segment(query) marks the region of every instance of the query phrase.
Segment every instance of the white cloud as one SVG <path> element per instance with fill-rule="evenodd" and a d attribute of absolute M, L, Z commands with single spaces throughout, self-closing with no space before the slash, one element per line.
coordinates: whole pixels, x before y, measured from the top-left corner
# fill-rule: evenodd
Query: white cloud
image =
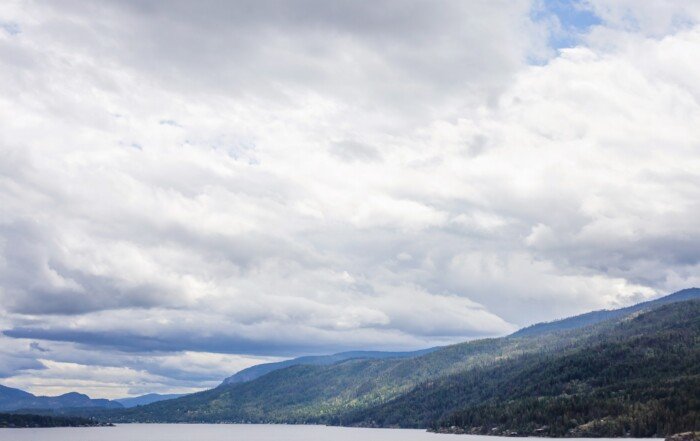
<path fill-rule="evenodd" d="M 387 1 L 373 4 L 310 2 L 255 2 L 244 15 L 220 5 L 206 4 L 199 13 L 180 3 L 159 4 L 3 3 L 0 19 L 18 32 L 0 32 L 0 296 L 9 351 L 0 352 L 0 373 L 33 390 L 66 390 L 73 387 L 116 396 L 132 390 L 192 390 L 264 357 L 355 348 L 407 349 L 507 333 L 517 326 L 596 308 L 617 306 L 698 283 L 700 156 L 700 89 L 697 84 L 700 35 L 695 12 L 673 2 L 631 10 L 626 2 L 589 5 L 603 20 L 575 46 L 544 61 L 547 22 L 532 23 L 529 2 L 409 3 Z M 86 378 L 90 366 L 100 366 L 107 380 Z M 38 341 L 49 353 L 30 347 Z"/>

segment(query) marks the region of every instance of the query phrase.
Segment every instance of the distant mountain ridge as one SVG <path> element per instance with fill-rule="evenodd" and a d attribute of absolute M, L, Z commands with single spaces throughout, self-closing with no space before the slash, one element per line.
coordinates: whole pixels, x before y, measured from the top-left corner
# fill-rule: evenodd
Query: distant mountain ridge
<path fill-rule="evenodd" d="M 320 366 L 331 365 L 343 361 L 353 359 L 374 359 L 397 358 L 410 358 L 425 355 L 439 348 L 435 347 L 421 350 L 404 352 L 366 351 L 355 351 L 343 352 L 329 355 L 309 356 L 305 356 L 279 362 L 267 363 L 256 365 L 242 370 L 231 376 L 223 380 L 222 385 L 241 383 L 251 381 L 276 370 L 298 365 L 311 365 Z"/>
<path fill-rule="evenodd" d="M 178 398 L 183 396 L 187 394 L 164 394 L 150 393 L 144 395 L 133 397 L 122 398 L 113 400 L 114 401 L 120 403 L 124 408 L 128 408 L 145 405 L 153 403 L 160 401 Z"/>
<path fill-rule="evenodd" d="M 513 337 L 520 337 L 540 335 L 550 332 L 555 332 L 565 330 L 575 329 L 594 324 L 610 319 L 620 317 L 649 308 L 671 303 L 695 299 L 700 299 L 700 288 L 688 288 L 660 298 L 644 302 L 620 309 L 594 311 L 579 315 L 563 319 L 535 324 L 521 329 L 512 334 Z"/>
<path fill-rule="evenodd" d="M 75 392 L 68 393 L 58 396 L 36 396 L 25 391 L 0 385 L 0 411 L 30 410 L 37 409 L 56 409 L 79 408 L 95 408 L 114 409 L 123 407 L 120 403 L 104 399 L 91 399 L 89 396 Z"/>

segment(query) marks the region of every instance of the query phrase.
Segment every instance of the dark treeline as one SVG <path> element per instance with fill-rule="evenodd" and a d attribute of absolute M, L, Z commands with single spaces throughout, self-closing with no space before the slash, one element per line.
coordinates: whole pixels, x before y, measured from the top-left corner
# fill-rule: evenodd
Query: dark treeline
<path fill-rule="evenodd" d="M 97 426 L 102 424 L 93 419 L 67 416 L 56 416 L 28 414 L 16 414 L 0 413 L 0 427 L 7 428 L 27 428 L 50 427 L 78 427 Z"/>

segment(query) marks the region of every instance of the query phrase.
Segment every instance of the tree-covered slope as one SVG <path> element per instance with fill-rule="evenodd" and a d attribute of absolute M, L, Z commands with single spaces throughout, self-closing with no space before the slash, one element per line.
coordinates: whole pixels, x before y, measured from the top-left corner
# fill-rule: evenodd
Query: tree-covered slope
<path fill-rule="evenodd" d="M 366 359 L 351 359 L 327 366 L 299 365 L 277 370 L 249 382 L 220 386 L 214 389 L 117 413 L 111 417 L 118 421 L 203 421 L 300 422 L 326 422 L 335 416 L 359 408 L 367 408 L 384 402 L 407 392 L 423 382 L 453 373 L 501 362 L 511 358 L 539 351 L 546 347 L 563 347 L 571 343 L 572 336 L 552 335 L 537 339 L 486 339 L 440 348 L 423 356 L 410 358 Z"/>
<path fill-rule="evenodd" d="M 663 435 L 671 432 L 698 428 L 698 411 L 700 351 L 700 300 L 677 299 L 673 302 L 656 302 L 624 315 L 578 328 L 532 335 L 480 340 L 441 348 L 419 357 L 379 359 L 349 359 L 330 365 L 298 365 L 276 370 L 251 381 L 221 386 L 215 389 L 133 409 L 105 412 L 111 421 L 180 422 L 275 422 L 435 428 L 439 430 L 497 434 L 584 435 Z"/>
<path fill-rule="evenodd" d="M 265 363 L 257 365 L 244 369 L 225 379 L 222 384 L 233 384 L 251 381 L 276 370 L 298 365 L 316 365 L 320 366 L 336 364 L 342 361 L 353 359 L 375 359 L 398 358 L 411 358 L 423 355 L 432 352 L 438 348 L 429 348 L 421 350 L 406 352 L 362 351 L 357 351 L 343 352 L 330 355 L 310 356 L 305 356 L 273 363 Z"/>
<path fill-rule="evenodd" d="M 657 299 L 636 304 L 628 307 L 611 310 L 604 310 L 594 311 L 563 319 L 554 321 L 536 324 L 516 331 L 512 336 L 519 337 L 542 335 L 542 334 L 580 328 L 602 322 L 608 320 L 621 317 L 644 310 L 651 309 L 666 304 L 696 299 L 700 299 L 700 289 L 696 288 L 688 288 Z"/>
<path fill-rule="evenodd" d="M 581 344 L 564 351 L 546 351 L 522 356 L 495 366 L 463 372 L 421 385 L 410 392 L 385 404 L 339 417 L 335 422 L 342 424 L 415 427 L 431 427 L 438 430 L 485 434 L 505 434 L 565 436 L 661 436 L 676 432 L 700 429 L 700 300 L 662 306 L 621 321 L 612 328 L 593 336 L 586 337 Z"/>
<path fill-rule="evenodd" d="M 123 398 L 112 400 L 120 404 L 125 408 L 129 408 L 139 406 L 141 406 L 161 401 L 178 398 L 183 396 L 186 394 L 161 394 L 152 393 L 134 397 Z"/>

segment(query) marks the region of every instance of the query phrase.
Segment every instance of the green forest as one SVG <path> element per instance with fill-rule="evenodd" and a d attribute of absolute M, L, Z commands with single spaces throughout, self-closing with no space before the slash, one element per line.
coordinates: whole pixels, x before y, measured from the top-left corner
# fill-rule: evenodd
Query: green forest
<path fill-rule="evenodd" d="M 492 368 L 472 370 L 419 386 L 408 394 L 378 407 L 357 412 L 337 422 L 345 424 L 416 427 L 429 427 L 433 430 L 502 435 L 591 436 L 632 436 L 639 437 L 660 436 L 685 430 L 698 429 L 700 423 L 700 301 L 667 306 L 624 320 L 608 331 L 592 336 L 564 351 L 545 351 L 505 362 Z"/>

